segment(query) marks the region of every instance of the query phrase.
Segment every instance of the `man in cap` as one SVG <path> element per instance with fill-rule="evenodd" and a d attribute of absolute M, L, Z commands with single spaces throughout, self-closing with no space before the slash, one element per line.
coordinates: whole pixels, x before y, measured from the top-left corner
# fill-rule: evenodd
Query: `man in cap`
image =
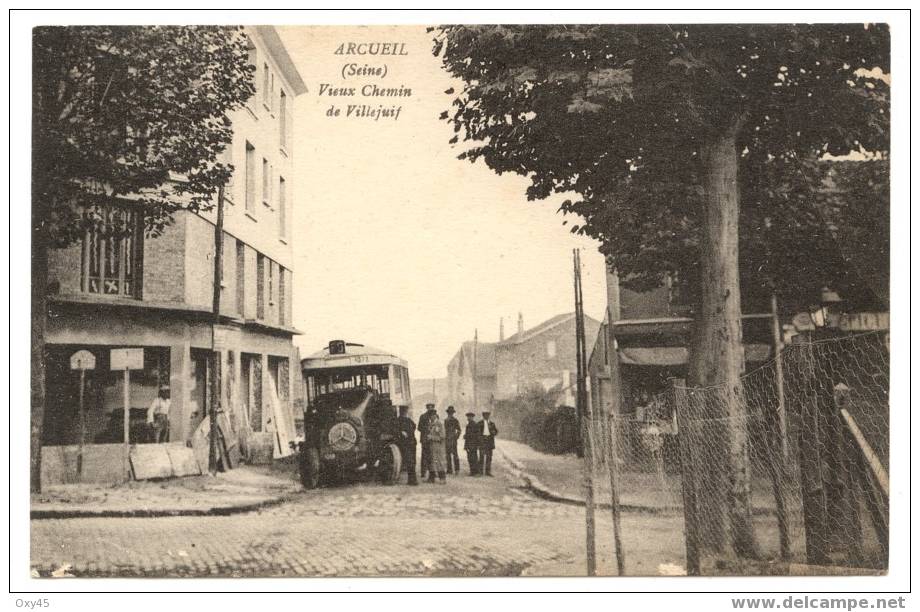
<path fill-rule="evenodd" d="M 147 423 L 151 427 L 152 431 L 153 443 L 168 442 L 169 427 L 170 397 L 170 389 L 168 385 L 163 385 L 159 387 L 157 399 L 156 397 L 149 407 L 147 413 Z"/>
<path fill-rule="evenodd" d="M 455 410 L 452 405 L 447 408 L 447 416 L 444 421 L 445 434 L 446 438 L 445 445 L 446 449 L 447 469 L 447 474 L 460 473 L 460 462 L 457 449 L 457 444 L 462 432 L 461 426 L 459 422 L 454 416 Z"/>
<path fill-rule="evenodd" d="M 414 486 L 418 485 L 416 473 L 416 452 L 417 444 L 415 432 L 416 426 L 409 414 L 409 407 L 404 405 L 399 406 L 398 426 L 399 432 L 398 445 L 402 458 L 403 464 L 408 475 L 408 485 Z"/>
<path fill-rule="evenodd" d="M 470 476 L 474 476 L 479 475 L 480 466 L 479 453 L 480 438 L 479 434 L 478 425 L 476 421 L 474 412 L 466 412 L 467 421 L 464 434 L 464 448 L 466 452 L 468 463 Z"/>
<path fill-rule="evenodd" d="M 418 431 L 420 432 L 422 449 L 421 452 L 421 460 L 420 477 L 424 478 L 429 469 L 430 459 L 430 446 L 426 438 L 429 424 L 432 418 L 436 416 L 434 403 L 428 403 L 426 406 L 426 412 L 421 415 L 418 422 Z"/>
<path fill-rule="evenodd" d="M 491 412 L 488 410 L 482 412 L 483 420 L 478 423 L 478 431 L 480 438 L 480 466 L 486 476 L 492 476 L 491 471 L 492 454 L 495 447 L 495 438 L 498 432 L 496 425 L 490 420 Z"/>

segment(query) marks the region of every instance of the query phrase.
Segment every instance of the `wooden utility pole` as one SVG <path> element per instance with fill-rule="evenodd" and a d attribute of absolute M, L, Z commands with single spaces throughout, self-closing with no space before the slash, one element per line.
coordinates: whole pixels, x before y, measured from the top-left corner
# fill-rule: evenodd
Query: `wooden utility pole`
<path fill-rule="evenodd" d="M 573 249 L 574 267 L 574 278 L 576 325 L 576 363 L 577 367 L 576 406 L 580 421 L 583 440 L 586 522 L 586 550 L 587 572 L 589 576 L 596 576 L 595 504 L 594 499 L 592 426 L 591 409 L 587 400 L 586 371 L 587 367 L 586 358 L 584 319 L 582 296 L 580 255 L 578 249 Z"/>
<path fill-rule="evenodd" d="M 478 400 L 477 395 L 477 377 L 478 373 L 477 370 L 478 362 L 477 364 L 478 354 L 477 356 L 478 348 L 478 328 L 474 330 L 473 358 L 472 371 L 472 390 L 473 412 L 477 413 Z"/>
<path fill-rule="evenodd" d="M 608 434 L 606 460 L 607 460 L 611 494 L 611 507 L 614 541 L 614 549 L 616 557 L 618 575 L 623 576 L 625 572 L 625 554 L 622 546 L 618 487 L 617 444 L 617 425 L 616 418 L 618 405 L 612 399 L 608 404 L 611 408 L 606 415 L 608 426 Z M 613 327 L 613 323 L 608 307 L 607 322 L 604 338 L 604 344 L 606 359 L 609 364 L 611 351 L 610 342 Z M 618 359 L 615 349 L 613 359 Z"/>
<path fill-rule="evenodd" d="M 218 190 L 217 213 L 214 242 L 215 248 L 213 282 L 212 320 L 211 333 L 212 359 L 213 363 L 210 390 L 210 404 L 209 409 L 210 419 L 209 442 L 209 472 L 213 475 L 218 471 L 218 415 L 220 411 L 220 405 L 221 385 L 220 381 L 221 367 L 221 359 L 216 340 L 216 330 L 220 322 L 220 304 L 222 275 L 224 204 L 224 184 L 221 184 Z"/>
<path fill-rule="evenodd" d="M 782 353 L 783 343 L 778 310 L 778 303 L 775 291 L 771 296 L 771 320 L 775 373 L 774 380 L 780 441 L 781 456 L 784 466 L 789 459 L 788 440 L 788 428 L 784 386 L 783 357 Z"/>

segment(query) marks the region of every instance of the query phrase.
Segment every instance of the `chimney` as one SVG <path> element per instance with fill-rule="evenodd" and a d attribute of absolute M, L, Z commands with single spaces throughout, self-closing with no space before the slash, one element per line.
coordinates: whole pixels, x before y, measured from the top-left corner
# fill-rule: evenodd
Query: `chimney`
<path fill-rule="evenodd" d="M 504 328 L 503 317 L 500 318 L 499 340 L 500 342 L 505 340 L 504 339 Z"/>
<path fill-rule="evenodd" d="M 523 316 L 521 312 L 519 312 L 518 317 L 518 321 L 517 330 L 518 334 L 523 334 L 524 329 Z"/>

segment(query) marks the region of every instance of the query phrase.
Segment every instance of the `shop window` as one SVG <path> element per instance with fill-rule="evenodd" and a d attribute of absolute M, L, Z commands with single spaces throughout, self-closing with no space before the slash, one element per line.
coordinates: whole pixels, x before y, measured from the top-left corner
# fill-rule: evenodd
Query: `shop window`
<path fill-rule="evenodd" d="M 124 438 L 124 372 L 110 370 L 110 352 L 113 346 L 49 345 L 46 366 L 46 411 L 42 436 L 43 445 L 75 445 L 80 443 L 81 433 L 85 444 L 120 443 Z M 170 353 L 168 347 L 144 347 L 144 369 L 130 372 L 129 401 L 130 428 L 128 437 L 132 443 L 147 443 L 152 441 L 151 431 L 147 424 L 147 410 L 157 396 L 159 388 L 170 384 Z M 84 380 L 82 429 L 79 406 L 80 372 L 70 369 L 70 358 L 77 350 L 88 350 L 96 357 L 96 368 L 85 372 Z"/>

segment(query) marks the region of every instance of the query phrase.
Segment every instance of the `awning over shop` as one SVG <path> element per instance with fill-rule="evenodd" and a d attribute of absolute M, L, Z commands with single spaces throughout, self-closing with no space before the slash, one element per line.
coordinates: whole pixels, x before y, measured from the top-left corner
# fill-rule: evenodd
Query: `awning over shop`
<path fill-rule="evenodd" d="M 625 365 L 648 366 L 678 366 L 688 363 L 689 350 L 684 347 L 623 347 L 618 350 L 620 362 Z M 771 350 L 769 345 L 763 344 L 750 344 L 744 346 L 745 352 L 745 361 L 750 362 L 757 362 L 764 361 L 769 358 Z"/>

